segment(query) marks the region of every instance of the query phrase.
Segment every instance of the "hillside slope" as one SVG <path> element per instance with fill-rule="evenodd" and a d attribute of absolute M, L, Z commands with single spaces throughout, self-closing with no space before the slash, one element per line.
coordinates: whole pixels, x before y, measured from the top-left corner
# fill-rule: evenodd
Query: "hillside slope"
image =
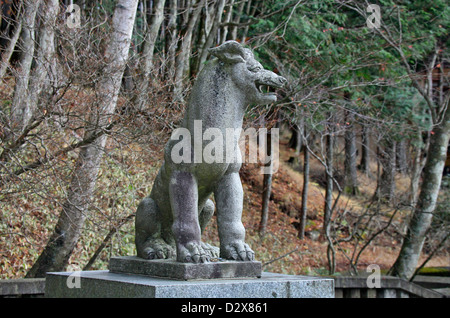
<path fill-rule="evenodd" d="M 300 211 L 303 176 L 299 168 L 294 168 L 288 161 L 289 157 L 293 155 L 293 151 L 287 147 L 287 139 L 280 146 L 280 164 L 278 172 L 273 176 L 272 193 L 269 208 L 269 216 L 266 236 L 261 239 L 258 233 L 260 219 L 263 182 L 263 177 L 260 173 L 257 165 L 244 165 L 241 171 L 245 195 L 244 202 L 243 222 L 247 230 L 247 241 L 256 252 L 256 258 L 266 264 L 263 270 L 293 274 L 328 274 L 327 248 L 328 244 L 325 238 L 321 235 L 323 218 L 324 190 L 317 181 L 323 173 L 323 169 L 317 160 L 312 159 L 311 166 L 311 179 L 308 197 L 308 221 L 306 227 L 306 238 L 302 240 L 297 238 L 298 211 Z M 402 219 L 409 212 L 405 210 L 399 212 L 390 226 L 369 245 L 360 256 L 358 264 L 358 270 L 365 270 L 369 264 L 377 264 L 383 269 L 389 269 L 394 262 L 400 250 L 401 242 Z M 335 227 L 338 237 L 345 237 L 351 229 L 351 222 L 355 222 L 363 212 L 366 205 L 375 188 L 376 181 L 360 175 L 361 196 L 357 198 L 349 198 L 342 195 L 337 209 L 339 216 L 334 215 L 338 220 Z M 350 261 L 355 251 L 355 239 L 335 246 L 336 252 L 336 271 L 350 271 Z M 426 266 L 449 266 L 448 254 L 443 253 L 434 257 Z M 215 223 L 209 227 L 206 237 L 211 241 L 217 241 L 215 234 Z M 393 213 L 394 208 L 384 207 L 383 211 L 389 216 Z M 386 217 L 377 224 L 380 228 L 386 225 Z M 358 245 L 357 252 L 366 241 L 362 240 Z M 399 189 L 405 181 L 400 179 Z M 423 255 L 421 262 L 427 257 Z"/>

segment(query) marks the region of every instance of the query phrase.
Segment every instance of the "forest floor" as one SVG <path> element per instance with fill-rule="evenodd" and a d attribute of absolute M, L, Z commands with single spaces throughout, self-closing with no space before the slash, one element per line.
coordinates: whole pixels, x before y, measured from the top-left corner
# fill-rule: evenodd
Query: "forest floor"
<path fill-rule="evenodd" d="M 329 275 L 329 263 L 327 257 L 328 242 L 322 233 L 324 197 L 324 169 L 318 160 L 311 158 L 310 181 L 308 197 L 308 214 L 304 240 L 297 237 L 298 214 L 301 207 L 301 196 L 303 185 L 303 175 L 301 171 L 302 159 L 295 168 L 288 159 L 295 155 L 293 150 L 287 147 L 287 140 L 281 140 L 279 169 L 273 176 L 272 192 L 266 233 L 262 239 L 258 232 L 262 205 L 263 175 L 259 173 L 260 166 L 244 165 L 241 172 L 245 192 L 243 222 L 247 230 L 247 242 L 256 252 L 257 259 L 263 262 L 265 271 L 293 274 Z M 403 234 L 406 229 L 408 216 L 410 209 L 403 207 L 394 217 L 391 225 L 373 240 L 369 246 L 363 250 L 357 264 L 358 272 L 365 271 L 368 265 L 377 264 L 382 270 L 388 270 L 394 263 L 400 250 Z M 361 193 L 356 197 L 341 196 L 333 217 L 337 220 L 336 237 L 347 237 L 352 228 L 352 223 L 356 222 L 368 204 L 376 188 L 376 178 L 359 174 L 359 189 Z M 371 235 L 367 234 L 357 243 L 356 238 L 335 245 L 336 255 L 336 272 L 346 273 L 352 269 L 350 263 Z M 380 219 L 370 226 L 372 234 L 385 226 L 396 208 L 384 204 L 381 208 Z M 450 266 L 450 250 L 442 250 L 427 263 L 427 267 Z M 397 193 L 407 193 L 410 178 L 397 176 Z M 207 235 L 211 239 L 216 231 L 216 225 L 212 224 L 213 231 L 209 230 Z M 420 265 L 427 256 L 424 252 L 420 259 Z M 212 241 L 218 240 L 216 236 Z"/>

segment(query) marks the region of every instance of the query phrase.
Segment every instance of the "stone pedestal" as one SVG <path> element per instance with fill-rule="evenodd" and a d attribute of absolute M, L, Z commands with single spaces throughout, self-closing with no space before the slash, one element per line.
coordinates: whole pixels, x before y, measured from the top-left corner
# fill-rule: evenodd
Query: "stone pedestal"
<path fill-rule="evenodd" d="M 202 264 L 180 263 L 173 260 L 146 260 L 133 256 L 111 258 L 108 271 L 91 271 L 47 273 L 45 297 L 82 297 L 97 298 L 102 297 L 135 298 L 139 297 L 156 298 L 327 298 L 334 297 L 334 280 L 327 278 L 287 275 L 263 272 L 261 263 L 257 261 L 249 262 L 219 260 Z"/>
<path fill-rule="evenodd" d="M 110 272 L 117 273 L 143 275 L 147 276 L 180 280 L 211 279 L 236 278 L 254 278 L 261 277 L 262 269 L 262 264 L 258 261 L 228 261 L 220 260 L 204 263 L 182 263 L 171 260 L 160 259 L 156 260 L 147 260 L 134 256 L 125 256 L 123 257 L 112 257 L 110 261 L 109 268 Z"/>
<path fill-rule="evenodd" d="M 287 275 L 263 272 L 260 278 L 244 278 L 195 280 L 185 281 L 151 277 L 133 274 L 114 273 L 109 271 L 83 271 L 81 272 L 69 272 L 47 273 L 45 295 L 52 298 L 57 297 L 73 297 L 104 298 L 108 297 L 125 298 L 136 298 L 140 297 L 155 298 L 330 298 L 334 297 L 334 279 L 302 276 Z"/>

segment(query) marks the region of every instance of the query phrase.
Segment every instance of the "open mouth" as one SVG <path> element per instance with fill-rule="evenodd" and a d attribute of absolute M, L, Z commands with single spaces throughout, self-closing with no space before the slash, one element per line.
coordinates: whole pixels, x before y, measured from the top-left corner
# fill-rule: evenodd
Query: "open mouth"
<path fill-rule="evenodd" d="M 261 82 L 256 82 L 255 84 L 259 92 L 259 93 L 264 94 L 275 94 L 276 87 L 267 84 L 259 83 Z"/>

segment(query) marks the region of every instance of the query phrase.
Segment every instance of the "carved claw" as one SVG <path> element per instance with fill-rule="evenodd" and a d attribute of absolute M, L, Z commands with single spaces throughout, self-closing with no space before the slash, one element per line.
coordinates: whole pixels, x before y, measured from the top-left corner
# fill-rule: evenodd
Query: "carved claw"
<path fill-rule="evenodd" d="M 165 249 L 164 248 L 158 249 L 154 249 L 150 247 L 149 247 L 144 250 L 146 257 L 151 260 L 154 259 L 165 259 L 172 258 L 175 254 L 172 248 L 170 247 L 169 247 Z"/>
<path fill-rule="evenodd" d="M 198 263 L 204 263 L 210 261 L 211 257 L 202 247 L 202 243 L 198 242 L 191 242 L 184 245 L 179 245 L 177 251 L 177 259 L 179 262 Z"/>
<path fill-rule="evenodd" d="M 143 257 L 150 260 L 155 259 L 167 259 L 172 258 L 175 256 L 175 252 L 173 247 L 168 244 L 164 243 L 166 242 L 155 241 L 151 246 L 147 246 L 143 251 Z"/>
<path fill-rule="evenodd" d="M 217 247 L 210 245 L 211 244 L 201 242 L 202 247 L 206 254 L 210 256 L 210 258 L 219 258 L 220 254 L 220 249 Z"/>
<path fill-rule="evenodd" d="M 228 259 L 233 260 L 252 261 L 256 258 L 254 257 L 255 253 L 253 251 L 246 243 L 242 242 L 235 242 L 227 245 L 225 247 L 222 252 L 224 252 L 223 253 L 222 257 Z"/>

